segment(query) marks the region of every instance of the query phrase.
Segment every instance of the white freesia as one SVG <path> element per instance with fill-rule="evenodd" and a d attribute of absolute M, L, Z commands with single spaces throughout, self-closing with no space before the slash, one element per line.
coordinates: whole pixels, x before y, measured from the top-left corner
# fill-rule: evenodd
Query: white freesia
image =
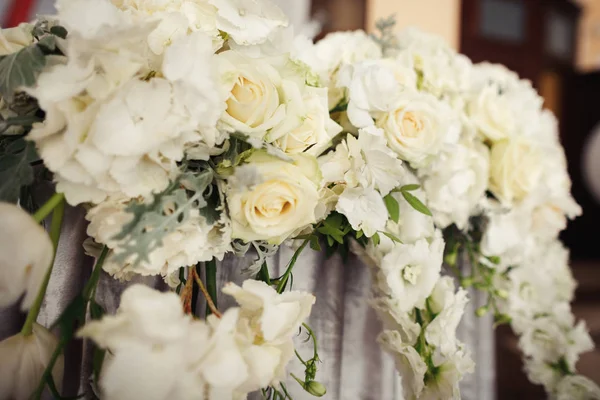
<path fill-rule="evenodd" d="M 264 42 L 274 30 L 280 27 L 286 27 L 288 24 L 288 20 L 284 13 L 274 4 L 268 0 L 208 0 L 217 10 L 216 27 L 220 30 L 227 33 L 236 43 L 243 45 L 259 44 Z"/>
<path fill-rule="evenodd" d="M 393 330 L 399 333 L 403 343 L 414 346 L 421 332 L 421 327 L 416 321 L 413 313 L 409 313 L 403 310 L 401 305 L 402 299 L 393 299 L 389 297 L 378 297 L 373 299 L 369 302 L 384 325 L 384 329 Z"/>
<path fill-rule="evenodd" d="M 423 307 L 427 298 L 431 293 L 440 275 L 444 246 L 444 242 L 438 230 L 434 237 L 429 240 L 421 239 L 413 244 L 396 243 L 394 248 L 389 253 L 384 255 L 380 262 L 380 266 L 376 273 L 377 286 L 385 293 L 396 299 L 403 299 L 399 305 L 401 311 L 408 311 L 416 307 Z"/>
<path fill-rule="evenodd" d="M 540 151 L 533 143 L 523 138 L 513 138 L 497 142 L 492 146 L 490 156 L 490 190 L 503 202 L 510 203 L 521 200 L 535 189 L 542 174 L 541 156 Z"/>
<path fill-rule="evenodd" d="M 395 106 L 398 98 L 402 89 L 400 85 L 395 78 L 394 73 L 378 60 L 374 60 L 344 66 L 340 71 L 337 84 L 340 87 L 347 88 L 347 96 L 349 100 L 347 110 L 349 120 L 356 128 L 363 128 L 375 125 L 371 115 L 381 112 L 390 112 Z"/>
<path fill-rule="evenodd" d="M 453 279 L 449 277 L 442 277 L 436 284 L 431 295 L 430 299 L 427 300 L 432 312 L 436 314 L 435 318 L 428 324 L 425 330 L 425 336 L 428 343 L 435 346 L 442 354 L 447 356 L 453 353 L 457 347 L 456 330 L 464 312 L 465 307 L 468 301 L 467 292 L 461 288 L 455 293 L 455 289 Z"/>
<path fill-rule="evenodd" d="M 315 212 L 319 201 L 318 185 L 321 179 L 316 159 L 310 156 L 301 154 L 293 155 L 292 161 L 284 161 L 263 151 L 257 151 L 245 160 L 247 164 L 255 167 L 258 173 L 262 176 L 263 182 L 247 190 L 241 190 L 237 185 L 228 187 L 226 195 L 233 230 L 232 237 L 241 239 L 247 242 L 255 240 L 265 240 L 275 244 L 279 244 L 296 232 L 316 221 Z"/>
<path fill-rule="evenodd" d="M 475 213 L 481 200 L 484 196 L 488 185 L 489 173 L 489 151 L 483 144 L 476 143 L 461 143 L 443 150 L 437 158 L 427 167 L 418 171 L 423 181 L 423 187 L 427 195 L 429 208 L 438 227 L 444 228 L 454 223 L 460 229 L 464 229 L 467 225 L 470 216 Z"/>
<path fill-rule="evenodd" d="M 33 25 L 25 23 L 22 23 L 15 27 L 4 29 L 0 29 L 0 56 L 2 56 L 14 53 L 32 44 L 34 39 L 32 33 Z"/>
<path fill-rule="evenodd" d="M 147 256 L 147 260 L 142 260 L 136 265 L 126 262 L 124 264 L 115 262 L 112 254 L 108 256 L 103 266 L 104 270 L 118 279 L 130 279 L 134 274 L 143 275 L 161 275 L 164 279 L 184 266 L 189 266 L 215 258 L 222 259 L 225 253 L 230 251 L 231 231 L 231 225 L 225 214 L 221 212 L 219 220 L 210 225 L 197 209 L 192 209 L 184 222 L 178 225 L 174 231 L 164 236 L 162 246 L 152 249 Z M 131 220 L 132 214 L 126 213 L 127 199 L 119 200 L 114 199 L 105 201 L 91 209 L 85 217 L 90 222 L 86 232 L 97 241 L 106 245 L 115 252 L 120 252 L 120 241 L 114 238 L 121 232 L 124 225 Z"/>
<path fill-rule="evenodd" d="M 395 151 L 401 159 L 408 161 L 414 167 L 421 167 L 428 164 L 440 151 L 444 143 L 452 143 L 457 141 L 459 130 L 458 120 L 447 104 L 440 101 L 431 95 L 423 93 L 414 93 L 406 91 L 395 104 L 392 111 L 383 114 L 376 122 L 377 126 L 384 130 L 389 147 Z"/>
<path fill-rule="evenodd" d="M 0 394 L 3 399 L 24 400 L 30 399 L 34 391 L 38 386 L 58 344 L 58 339 L 48 329 L 33 322 L 31 335 L 26 336 L 20 333 L 0 341 L 0 385 Z M 59 393 L 61 389 L 64 370 L 64 356 L 60 354 L 52 370 L 52 377 Z"/>
<path fill-rule="evenodd" d="M 556 395 L 554 398 L 557 400 L 600 400 L 600 389 L 596 383 L 585 377 L 580 375 L 567 375 L 559 383 L 556 390 Z"/>
<path fill-rule="evenodd" d="M 460 400 L 459 382 L 461 381 L 465 374 L 473 372 L 475 364 L 467 351 L 460 346 L 454 353 L 449 356 L 443 356 L 439 353 L 434 353 L 432 360 L 435 371 L 432 378 L 428 381 L 422 394 L 418 399 L 432 400 L 447 399 Z"/>
<path fill-rule="evenodd" d="M 414 399 L 419 398 L 425 386 L 424 380 L 427 370 L 427 366 L 415 348 L 409 344 L 404 343 L 399 332 L 395 331 L 385 330 L 378 336 L 378 341 L 384 350 L 385 350 L 393 356 L 396 367 L 402 379 L 402 390 L 404 398 L 409 399 Z"/>
<path fill-rule="evenodd" d="M 0 307 L 6 307 L 14 303 L 24 294 L 20 309 L 25 310 L 31 307 L 36 297 L 53 258 L 53 245 L 48 235 L 41 225 L 35 222 L 32 216 L 16 205 L 0 202 L 0 218 L 2 225 L 0 232 Z"/>
<path fill-rule="evenodd" d="M 336 211 L 346 216 L 354 231 L 362 231 L 368 238 L 374 235 L 379 231 L 384 230 L 386 222 L 388 218 L 388 212 L 384 202 L 380 193 L 371 188 L 346 188 L 339 198 L 336 207 Z"/>

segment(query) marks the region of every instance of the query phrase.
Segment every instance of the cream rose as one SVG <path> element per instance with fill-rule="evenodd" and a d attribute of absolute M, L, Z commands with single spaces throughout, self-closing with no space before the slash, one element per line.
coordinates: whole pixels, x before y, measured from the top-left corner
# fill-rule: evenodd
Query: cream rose
<path fill-rule="evenodd" d="M 542 174 L 541 156 L 539 151 L 532 143 L 525 139 L 521 138 L 516 138 L 508 140 L 503 140 L 493 145 L 491 150 L 490 161 L 490 181 L 489 185 L 492 192 L 503 202 L 511 202 L 521 200 L 534 190 Z"/>
<path fill-rule="evenodd" d="M 496 85 L 488 85 L 467 105 L 467 112 L 472 122 L 483 137 L 493 142 L 509 137 L 513 132 L 515 128 L 515 122 L 507 98 L 500 93 L 500 88 Z"/>
<path fill-rule="evenodd" d="M 377 125 L 384 130 L 389 146 L 404 160 L 408 161 L 414 168 L 426 165 L 432 156 L 438 153 L 445 142 L 451 142 L 456 140 L 458 135 L 458 125 L 452 115 L 450 108 L 431 95 L 422 93 L 414 93 L 406 92 L 398 101 L 394 110 L 384 114 L 377 121 Z"/>
<path fill-rule="evenodd" d="M 279 131 L 286 131 L 285 122 L 291 123 L 291 127 L 296 126 L 300 115 L 293 119 L 294 115 L 291 111 L 296 109 L 302 98 L 298 85 L 294 82 L 283 78 L 279 71 L 270 63 L 265 60 L 246 57 L 234 51 L 226 51 L 217 56 L 220 63 L 221 81 L 226 103 L 226 109 L 222 116 L 221 121 L 227 129 L 240 132 L 259 139 L 263 139 L 267 133 L 275 128 Z"/>
<path fill-rule="evenodd" d="M 24 23 L 14 28 L 2 29 L 0 31 L 0 56 L 10 54 L 18 51 L 27 46 L 31 45 L 33 42 L 33 37 L 32 32 L 33 26 L 29 24 Z"/>
<path fill-rule="evenodd" d="M 274 244 L 279 244 L 289 237 L 295 232 L 315 222 L 315 211 L 319 201 L 318 184 L 321 178 L 316 159 L 310 156 L 299 154 L 293 156 L 293 161 L 287 162 L 268 154 L 264 151 L 257 151 L 247 159 L 247 164 L 255 169 L 262 178 L 262 182 L 250 188 L 229 184 L 227 192 L 227 198 L 233 232 L 232 237 L 241 239 L 245 241 L 264 240 Z"/>

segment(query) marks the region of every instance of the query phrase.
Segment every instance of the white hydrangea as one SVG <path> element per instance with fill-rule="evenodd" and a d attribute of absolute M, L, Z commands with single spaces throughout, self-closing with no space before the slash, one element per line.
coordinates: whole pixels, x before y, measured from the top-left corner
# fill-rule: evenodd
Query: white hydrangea
<path fill-rule="evenodd" d="M 559 383 L 556 390 L 556 395 L 554 398 L 557 400 L 600 400 L 600 389 L 596 383 L 585 377 L 580 375 L 570 375 L 564 377 Z"/>
<path fill-rule="evenodd" d="M 162 190 L 177 173 L 176 162 L 183 158 L 186 144 L 205 140 L 198 129 L 215 125 L 221 106 L 211 74 L 212 53 L 210 39 L 200 32 L 184 38 L 181 44 L 168 49 L 163 67 L 165 75 L 152 78 L 146 62 L 144 46 L 139 41 L 152 25 L 124 25 L 114 31 L 103 24 L 87 38 L 75 30 L 68 37 L 69 60 L 49 65 L 40 76 L 36 86 L 30 90 L 46 113 L 46 120 L 41 124 L 36 124 L 29 136 L 35 143 L 46 166 L 54 173 L 58 191 L 65 193 L 68 202 L 73 205 L 85 202 L 99 203 L 110 195 L 131 197 L 146 196 L 153 192 Z"/>
<path fill-rule="evenodd" d="M 358 187 L 354 188 L 346 188 L 339 197 L 336 207 L 336 211 L 345 216 L 355 231 L 363 231 L 366 237 L 371 237 L 380 231 L 384 230 L 388 216 L 388 212 L 384 202 L 380 193 L 371 188 L 365 188 Z"/>

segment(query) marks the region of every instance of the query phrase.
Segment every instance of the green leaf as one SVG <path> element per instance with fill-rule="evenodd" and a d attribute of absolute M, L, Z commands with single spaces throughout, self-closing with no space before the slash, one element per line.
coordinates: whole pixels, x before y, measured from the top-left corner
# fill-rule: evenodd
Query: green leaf
<path fill-rule="evenodd" d="M 310 239 L 310 247 L 315 251 L 321 251 L 321 247 L 319 242 L 319 238 L 317 236 L 313 235 Z"/>
<path fill-rule="evenodd" d="M 46 64 L 45 56 L 40 47 L 34 44 L 24 48 L 15 53 L 9 54 L 0 58 L 0 95 L 9 102 L 12 101 L 14 95 L 20 88 L 33 86 L 36 82 L 37 77 Z"/>
<path fill-rule="evenodd" d="M 103 362 L 106 354 L 106 349 L 102 349 L 95 347 L 93 353 L 92 366 L 93 370 L 93 374 L 94 382 L 98 382 L 99 381 L 100 373 L 102 369 Z"/>
<path fill-rule="evenodd" d="M 91 318 L 95 320 L 100 319 L 104 316 L 106 312 L 105 312 L 104 308 L 100 305 L 93 299 L 92 299 L 89 306 L 90 310 L 90 314 Z"/>
<path fill-rule="evenodd" d="M 409 185 L 405 185 L 400 188 L 401 191 L 413 191 L 419 189 L 421 186 L 418 184 L 407 184 Z"/>
<path fill-rule="evenodd" d="M 380 242 L 380 237 L 378 233 L 375 233 L 372 237 L 373 244 L 376 246 L 378 246 Z"/>
<path fill-rule="evenodd" d="M 390 218 L 396 223 L 398 223 L 400 214 L 400 210 L 398 201 L 390 194 L 389 194 L 383 198 L 385 204 L 389 214 Z"/>
<path fill-rule="evenodd" d="M 362 236 L 363 238 L 364 232 L 361 230 L 357 232 L 356 235 L 356 239 L 360 239 Z"/>
<path fill-rule="evenodd" d="M 34 144 L 25 140 L 22 137 L 12 141 L 4 148 L 0 152 L 0 201 L 16 203 L 19 197 L 21 187 L 30 185 L 33 181 L 33 169 L 30 163 L 38 159 Z M 8 137 L 7 141 L 13 139 Z"/>
<path fill-rule="evenodd" d="M 429 216 L 433 216 L 431 212 L 417 197 L 406 191 L 401 192 L 405 200 L 417 211 Z"/>
<path fill-rule="evenodd" d="M 393 241 L 399 243 L 403 243 L 398 237 L 388 232 L 382 231 L 379 232 L 390 238 Z"/>

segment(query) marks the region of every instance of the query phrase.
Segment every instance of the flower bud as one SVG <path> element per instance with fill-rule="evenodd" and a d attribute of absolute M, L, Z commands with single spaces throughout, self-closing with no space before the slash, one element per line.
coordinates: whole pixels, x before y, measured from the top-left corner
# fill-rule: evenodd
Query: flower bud
<path fill-rule="evenodd" d="M 326 393 L 326 387 L 322 384 L 316 381 L 310 381 L 304 385 L 304 388 L 307 392 L 316 397 L 321 397 L 325 395 Z"/>
<path fill-rule="evenodd" d="M 478 317 L 482 317 L 487 314 L 488 310 L 489 310 L 488 306 L 481 306 L 476 310 L 476 314 Z"/>
<path fill-rule="evenodd" d="M 31 335 L 25 336 L 20 333 L 0 342 L 0 394 L 1 399 L 28 400 L 41 381 L 42 376 L 58 343 L 58 339 L 48 330 L 35 322 Z M 64 358 L 62 354 L 55 363 L 52 374 L 57 390 L 61 389 L 64 370 Z"/>

